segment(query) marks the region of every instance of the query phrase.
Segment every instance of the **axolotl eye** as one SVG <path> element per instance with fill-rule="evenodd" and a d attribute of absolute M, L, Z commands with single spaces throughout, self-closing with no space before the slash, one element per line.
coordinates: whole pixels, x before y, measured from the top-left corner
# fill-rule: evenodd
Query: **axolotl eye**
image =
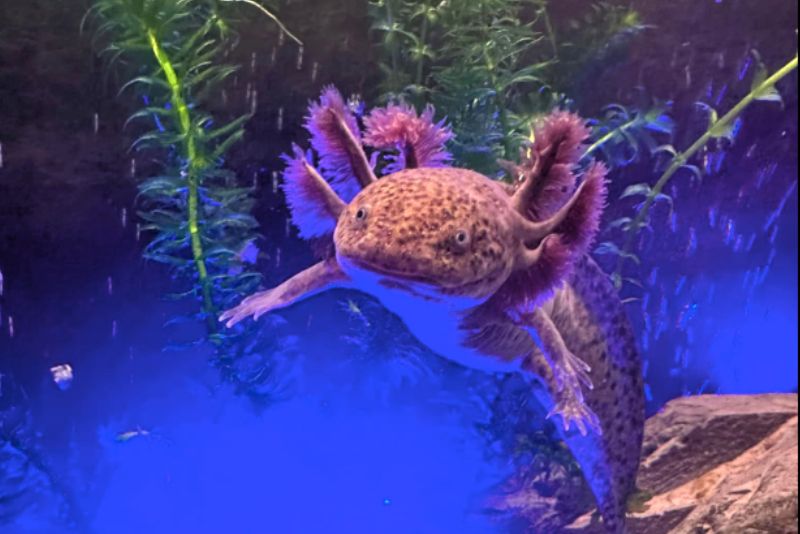
<path fill-rule="evenodd" d="M 361 207 L 356 211 L 355 216 L 355 220 L 361 222 L 365 221 L 367 217 L 367 211 L 366 207 Z"/>
<path fill-rule="evenodd" d="M 461 229 L 457 230 L 453 236 L 453 242 L 457 249 L 464 250 L 469 246 L 470 240 L 470 234 L 465 230 Z"/>

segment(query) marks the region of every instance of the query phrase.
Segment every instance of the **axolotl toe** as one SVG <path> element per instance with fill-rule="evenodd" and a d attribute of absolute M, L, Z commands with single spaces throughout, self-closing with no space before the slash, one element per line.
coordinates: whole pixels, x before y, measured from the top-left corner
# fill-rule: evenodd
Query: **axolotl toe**
<path fill-rule="evenodd" d="M 334 253 L 276 287 L 249 297 L 220 318 L 230 326 L 249 316 L 259 316 L 330 288 L 343 287 L 368 293 L 401 318 L 412 334 L 436 353 L 468 367 L 489 372 L 520 373 L 534 381 L 534 393 L 552 413 L 561 415 L 561 433 L 587 476 L 608 530 L 621 533 L 624 522 L 624 497 L 638 464 L 637 429 L 620 428 L 621 404 L 637 404 L 625 395 L 636 397 L 635 366 L 617 361 L 630 359 L 627 331 L 622 331 L 623 342 L 607 338 L 616 335 L 625 316 L 615 306 L 597 308 L 598 296 L 612 299 L 584 256 L 595 234 L 604 201 L 604 168 L 599 163 L 588 166 L 578 187 L 567 160 L 574 159 L 576 141 L 567 127 L 564 137 L 537 148 L 537 163 L 515 188 L 468 170 L 438 166 L 425 168 L 425 162 L 436 158 L 436 151 L 423 142 L 435 138 L 440 126 L 425 122 L 407 107 L 381 109 L 380 124 L 368 124 L 367 141 L 380 150 L 394 143 L 408 167 L 377 180 L 361 146 L 361 133 L 338 93 L 330 88 L 312 108 L 308 127 L 323 170 L 344 172 L 351 181 L 325 180 L 310 161 L 311 155 L 298 150 L 288 160 L 285 189 L 294 221 L 304 237 L 330 238 Z M 578 272 L 593 274 L 589 281 L 579 277 Z M 638 405 L 631 408 L 638 420 Z"/>

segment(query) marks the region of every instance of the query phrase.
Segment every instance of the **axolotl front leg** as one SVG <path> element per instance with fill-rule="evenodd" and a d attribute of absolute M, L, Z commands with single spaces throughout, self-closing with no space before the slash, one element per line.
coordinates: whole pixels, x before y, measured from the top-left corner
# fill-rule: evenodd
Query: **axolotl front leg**
<path fill-rule="evenodd" d="M 550 411 L 548 417 L 558 414 L 562 416 L 564 430 L 568 432 L 572 423 L 583 436 L 591 428 L 597 436 L 602 433 L 597 415 L 585 404 L 581 385 L 592 387 L 587 374 L 589 367 L 569 351 L 557 328 L 543 310 L 522 314 L 511 314 L 492 309 L 482 308 L 465 317 L 462 327 L 467 332 L 463 344 L 489 358 L 495 358 L 508 362 L 519 361 L 522 372 L 543 386 L 545 405 Z"/>
<path fill-rule="evenodd" d="M 346 287 L 349 280 L 347 276 L 340 268 L 334 257 L 316 264 L 293 276 L 274 288 L 253 294 L 245 299 L 237 306 L 226 311 L 220 315 L 220 321 L 225 322 L 228 328 L 250 316 L 256 319 L 269 312 L 286 307 L 298 301 L 334 287 Z"/>

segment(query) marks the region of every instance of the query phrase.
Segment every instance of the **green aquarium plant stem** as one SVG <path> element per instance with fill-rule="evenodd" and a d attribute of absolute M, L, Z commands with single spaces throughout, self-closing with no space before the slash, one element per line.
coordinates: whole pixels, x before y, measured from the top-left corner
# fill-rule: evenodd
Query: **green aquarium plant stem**
<path fill-rule="evenodd" d="M 427 13 L 424 13 L 422 18 L 419 41 L 419 55 L 417 63 L 416 75 L 416 79 L 415 81 L 417 85 L 421 85 L 423 80 L 423 70 L 425 58 L 426 41 L 429 21 Z"/>
<path fill-rule="evenodd" d="M 612 276 L 615 286 L 619 289 L 622 283 L 622 272 L 625 260 L 631 256 L 630 252 L 635 236 L 647 219 L 651 206 L 674 174 L 689 161 L 692 156 L 706 145 L 711 139 L 725 136 L 732 126 L 734 121 L 752 102 L 763 98 L 774 90 L 774 85 L 798 67 L 798 56 L 795 57 L 771 75 L 755 85 L 747 95 L 742 99 L 722 117 L 712 123 L 705 133 L 684 151 L 674 156 L 670 164 L 649 191 L 642 205 L 633 221 L 627 227 L 622 247 L 618 256 L 615 270 Z"/>
<path fill-rule="evenodd" d="M 625 133 L 636 124 L 632 121 L 628 121 L 616 129 L 610 131 L 599 138 L 590 145 L 589 146 L 584 153 L 584 157 L 590 156 L 598 149 L 616 137 Z"/>
<path fill-rule="evenodd" d="M 217 328 L 215 317 L 216 308 L 212 299 L 210 281 L 208 275 L 199 228 L 198 201 L 199 188 L 198 177 L 207 165 L 198 155 L 194 134 L 192 130 L 188 107 L 182 96 L 182 87 L 168 56 L 161 46 L 156 33 L 152 28 L 147 28 L 148 39 L 151 49 L 167 80 L 170 90 L 170 98 L 179 120 L 180 131 L 187 161 L 186 166 L 188 217 L 188 225 L 191 241 L 191 248 L 198 275 L 198 279 L 201 286 L 204 310 L 207 317 L 206 322 L 209 328 L 213 333 Z"/>
<path fill-rule="evenodd" d="M 205 327 L 197 338 L 168 345 L 164 350 L 178 350 L 208 343 L 212 348 L 211 362 L 220 372 L 222 377 L 253 398 L 267 401 L 275 396 L 274 359 L 282 351 L 280 339 L 273 331 L 248 325 L 231 332 L 218 328 L 217 313 L 242 299 L 260 284 L 261 276 L 254 266 L 258 256 L 259 222 L 251 215 L 254 206 L 253 187 L 242 186 L 236 174 L 222 166 L 228 149 L 244 137 L 244 126 L 252 115 L 252 107 L 244 114 L 229 120 L 208 113 L 209 101 L 218 97 L 229 77 L 239 69 L 223 60 L 237 41 L 220 8 L 227 4 L 258 5 L 244 0 L 97 0 L 86 16 L 97 23 L 93 43 L 110 62 L 125 62 L 131 76 L 121 89 L 134 88 L 145 105 L 130 116 L 126 124 L 137 121 L 148 126 L 132 145 L 137 150 L 147 150 L 161 165 L 161 173 L 142 179 L 138 185 L 137 210 L 142 223 L 138 229 L 151 235 L 143 250 L 144 258 L 167 266 L 182 289 L 166 297 L 172 300 L 192 299 L 198 303 L 187 315 L 170 318 L 166 325 L 189 321 L 202 323 Z M 299 43 L 298 39 L 279 24 L 280 31 Z"/>
<path fill-rule="evenodd" d="M 252 6 L 256 8 L 269 18 L 279 27 L 282 32 L 299 45 L 303 45 L 302 41 L 295 35 L 287 29 L 285 25 L 271 12 L 258 3 L 252 0 L 221 0 L 225 2 L 241 2 Z"/>

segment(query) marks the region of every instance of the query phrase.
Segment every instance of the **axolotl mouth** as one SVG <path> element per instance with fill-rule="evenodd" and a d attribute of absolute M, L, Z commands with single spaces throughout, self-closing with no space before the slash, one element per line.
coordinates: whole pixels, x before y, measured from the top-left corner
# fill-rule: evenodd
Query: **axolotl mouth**
<path fill-rule="evenodd" d="M 398 287 L 402 286 L 423 288 L 433 291 L 443 287 L 441 283 L 433 278 L 386 268 L 364 260 L 347 257 L 340 254 L 337 259 L 342 269 L 351 276 L 370 276 L 382 281 L 387 281 Z"/>
<path fill-rule="evenodd" d="M 455 300 L 465 306 L 475 306 L 481 299 L 469 297 L 470 289 L 481 281 L 470 281 L 460 284 L 448 284 L 434 278 L 412 273 L 389 269 L 364 260 L 347 257 L 343 255 L 337 255 L 337 259 L 341 267 L 358 285 L 377 286 L 389 290 L 401 291 L 413 297 L 432 302 L 440 302 L 446 300 L 453 301 L 452 304 L 456 304 Z"/>

